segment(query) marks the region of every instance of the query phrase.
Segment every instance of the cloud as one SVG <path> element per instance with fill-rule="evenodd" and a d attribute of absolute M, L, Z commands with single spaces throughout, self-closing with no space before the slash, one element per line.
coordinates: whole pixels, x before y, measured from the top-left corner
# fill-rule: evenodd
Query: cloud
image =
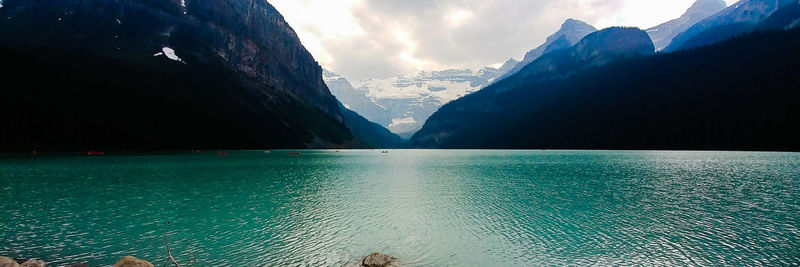
<path fill-rule="evenodd" d="M 448 23 L 449 23 L 451 27 L 457 27 L 461 25 L 466 21 L 470 19 L 473 15 L 471 11 L 466 10 L 462 9 L 455 9 L 447 14 L 447 15 L 443 17 L 443 20 Z"/>
<path fill-rule="evenodd" d="M 649 27 L 680 16 L 695 0 L 447 0 L 267 0 L 279 10 L 298 33 L 303 43 L 322 65 L 351 79 L 377 78 L 425 70 L 468 67 L 475 68 L 496 64 L 512 57 L 519 59 L 527 51 L 540 44 L 568 18 L 580 19 L 601 28 L 616 25 Z M 727 0 L 730 5 L 735 0 Z"/>

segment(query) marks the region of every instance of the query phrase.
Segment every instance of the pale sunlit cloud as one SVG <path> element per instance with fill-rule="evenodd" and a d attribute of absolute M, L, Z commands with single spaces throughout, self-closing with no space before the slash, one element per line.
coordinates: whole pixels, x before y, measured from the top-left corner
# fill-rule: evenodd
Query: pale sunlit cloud
<path fill-rule="evenodd" d="M 337 40 L 353 38 L 365 34 L 355 17 L 350 12 L 352 7 L 359 4 L 362 0 L 311 1 L 301 0 L 269 0 L 268 2 L 274 5 L 283 15 L 297 33 L 303 44 L 315 57 L 322 65 L 334 64 L 335 56 L 325 49 L 325 43 L 333 40 Z"/>
<path fill-rule="evenodd" d="M 473 15 L 471 11 L 461 9 L 457 9 L 449 12 L 448 13 L 444 18 L 444 21 L 455 27 L 462 25 L 465 21 L 470 19 Z"/>
<path fill-rule="evenodd" d="M 398 58 L 406 63 L 411 65 L 414 69 L 419 70 L 423 70 L 429 67 L 432 67 L 430 63 L 424 60 L 416 58 L 414 56 L 417 45 L 418 46 L 417 42 L 411 39 L 409 34 L 401 29 L 394 30 L 394 34 L 397 39 L 397 41 L 403 44 L 403 50 L 398 54 Z"/>
<path fill-rule="evenodd" d="M 340 73 L 350 79 L 378 78 L 420 71 L 450 68 L 479 68 L 501 63 L 512 57 L 519 59 L 529 50 L 539 45 L 568 18 L 580 19 L 599 28 L 614 26 L 631 26 L 647 28 L 679 17 L 695 0 L 446 0 L 266 0 L 279 10 L 297 33 L 304 45 L 324 67 Z M 726 0 L 730 6 L 736 0 Z"/>

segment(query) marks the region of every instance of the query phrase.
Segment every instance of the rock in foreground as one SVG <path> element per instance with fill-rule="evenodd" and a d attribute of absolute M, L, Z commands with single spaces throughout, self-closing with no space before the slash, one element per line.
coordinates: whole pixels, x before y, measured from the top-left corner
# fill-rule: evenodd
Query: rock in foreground
<path fill-rule="evenodd" d="M 0 267 L 19 267 L 20 265 L 14 260 L 10 258 L 0 256 Z"/>
<path fill-rule="evenodd" d="M 362 260 L 362 266 L 367 267 L 392 267 L 397 266 L 397 258 L 382 253 L 376 252 L 366 257 Z"/>
<path fill-rule="evenodd" d="M 130 256 L 125 256 L 115 263 L 114 267 L 154 267 L 150 262 L 143 260 Z"/>
<path fill-rule="evenodd" d="M 28 259 L 28 260 L 24 262 L 19 266 L 24 267 L 44 267 L 46 266 L 46 262 L 41 260 L 35 259 Z"/>

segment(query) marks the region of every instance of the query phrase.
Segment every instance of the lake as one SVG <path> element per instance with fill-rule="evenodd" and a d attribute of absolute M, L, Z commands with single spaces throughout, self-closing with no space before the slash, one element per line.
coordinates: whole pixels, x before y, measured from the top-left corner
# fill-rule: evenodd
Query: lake
<path fill-rule="evenodd" d="M 124 255 L 132 255 L 162 267 L 165 257 L 164 232 L 179 263 L 200 266 L 333 266 L 352 265 L 375 250 L 396 256 L 407 266 L 656 265 L 718 265 L 739 266 L 766 265 L 800 265 L 800 153 L 592 151 L 459 151 L 393 150 L 386 154 L 378 150 L 344 151 L 302 151 L 302 155 L 289 155 L 287 151 L 232 151 L 224 157 L 215 152 L 92 157 L 51 155 L 0 158 L 0 255 L 12 257 L 39 257 L 55 265 L 79 262 L 108 266 Z"/>

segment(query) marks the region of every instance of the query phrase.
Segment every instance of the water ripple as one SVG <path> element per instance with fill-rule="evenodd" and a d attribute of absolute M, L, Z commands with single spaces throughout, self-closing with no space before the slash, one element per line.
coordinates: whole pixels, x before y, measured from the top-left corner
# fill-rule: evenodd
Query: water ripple
<path fill-rule="evenodd" d="M 407 266 L 511 266 L 552 265 L 611 266 L 800 265 L 800 155 L 789 153 L 551 151 L 393 151 L 387 154 L 371 151 L 307 151 L 301 156 L 242 151 L 225 156 L 201 155 L 127 156 L 95 158 L 73 157 L 48 157 L 0 160 L 0 254 L 15 257 L 40 257 L 56 265 L 77 262 L 106 265 L 125 255 L 135 255 L 160 265 L 164 259 L 163 237 L 167 220 L 171 222 L 167 235 L 176 258 L 184 264 L 195 258 L 198 266 L 357 266 L 360 258 L 376 250 L 398 256 Z"/>

